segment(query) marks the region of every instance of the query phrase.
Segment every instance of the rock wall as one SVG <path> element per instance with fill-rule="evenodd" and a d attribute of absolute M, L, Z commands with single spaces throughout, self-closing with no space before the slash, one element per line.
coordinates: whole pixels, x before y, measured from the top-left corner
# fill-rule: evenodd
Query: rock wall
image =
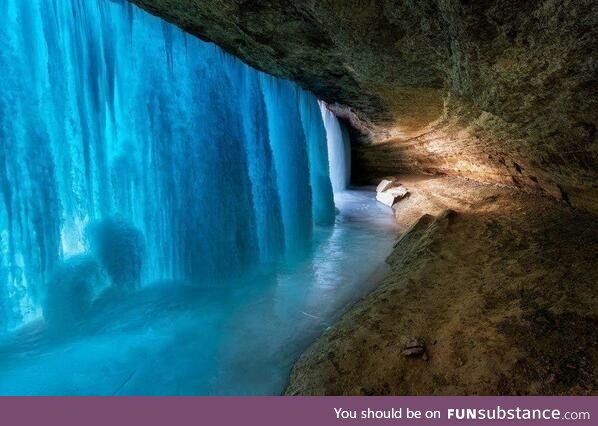
<path fill-rule="evenodd" d="M 386 174 L 408 171 L 448 174 L 518 186 L 527 190 L 547 192 L 574 205 L 598 211 L 596 122 L 597 118 L 597 6 L 593 0 L 533 0 L 522 2 L 510 0 L 353 0 L 307 0 L 299 1 L 269 0 L 131 0 L 138 5 L 177 24 L 189 32 L 215 43 L 254 66 L 273 74 L 295 80 L 329 103 L 339 103 L 362 137 L 356 138 L 356 180 L 363 181 Z"/>

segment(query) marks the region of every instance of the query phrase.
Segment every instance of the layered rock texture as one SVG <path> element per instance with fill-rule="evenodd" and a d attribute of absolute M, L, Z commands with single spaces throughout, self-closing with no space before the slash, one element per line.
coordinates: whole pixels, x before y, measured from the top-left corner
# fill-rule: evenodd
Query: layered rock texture
<path fill-rule="evenodd" d="M 496 186 L 453 177 L 410 177 L 399 179 L 410 190 L 410 197 L 395 205 L 395 215 L 405 230 L 388 259 L 392 272 L 375 290 L 350 310 L 300 357 L 291 374 L 287 395 L 443 395 L 592 394 L 598 387 L 598 300 L 596 296 L 598 234 L 594 215 L 576 212 L 565 206 L 555 207 L 554 202 Z"/>
<path fill-rule="evenodd" d="M 295 80 L 329 103 L 359 131 L 354 135 L 363 143 L 355 147 L 355 180 L 361 183 L 404 171 L 454 175 L 515 186 L 529 191 L 546 193 L 577 206 L 598 211 L 596 180 L 598 151 L 596 140 L 597 102 L 596 91 L 598 14 L 593 0 L 535 0 L 520 2 L 508 0 L 462 1 L 454 0 L 369 0 L 365 1 L 315 0 L 292 1 L 274 0 L 132 0 L 136 4 L 175 23 L 191 33 L 214 42 L 254 66 L 275 75 Z"/>

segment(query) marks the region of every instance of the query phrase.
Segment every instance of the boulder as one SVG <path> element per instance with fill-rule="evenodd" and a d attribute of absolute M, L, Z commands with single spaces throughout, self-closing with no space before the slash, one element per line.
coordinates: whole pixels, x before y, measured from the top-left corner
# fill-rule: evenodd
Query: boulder
<path fill-rule="evenodd" d="M 393 179 L 383 179 L 378 185 L 375 192 L 379 193 L 383 192 L 395 186 L 400 185 Z"/>
<path fill-rule="evenodd" d="M 407 196 L 409 193 L 407 189 L 403 186 L 396 186 L 381 192 L 377 192 L 376 198 L 378 201 L 390 207 L 392 207 L 396 203 Z"/>
<path fill-rule="evenodd" d="M 427 360 L 427 356 L 425 353 L 426 350 L 425 341 L 422 337 L 415 337 L 407 339 L 403 346 L 402 355 L 406 357 L 412 357 L 425 356 Z"/>

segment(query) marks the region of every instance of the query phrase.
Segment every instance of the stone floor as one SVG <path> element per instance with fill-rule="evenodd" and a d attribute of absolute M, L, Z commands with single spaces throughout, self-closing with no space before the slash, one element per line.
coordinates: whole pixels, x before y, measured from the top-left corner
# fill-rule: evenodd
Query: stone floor
<path fill-rule="evenodd" d="M 300 357 L 291 375 L 287 393 L 294 395 L 429 395 L 595 394 L 598 387 L 596 379 L 598 329 L 597 276 L 598 230 L 595 216 L 573 210 L 563 203 L 521 194 L 499 186 L 481 184 L 459 178 L 414 176 L 402 176 L 398 178 L 411 194 L 395 206 L 395 216 L 404 231 L 388 261 L 393 271 L 372 293 L 359 302 L 333 327 Z"/>

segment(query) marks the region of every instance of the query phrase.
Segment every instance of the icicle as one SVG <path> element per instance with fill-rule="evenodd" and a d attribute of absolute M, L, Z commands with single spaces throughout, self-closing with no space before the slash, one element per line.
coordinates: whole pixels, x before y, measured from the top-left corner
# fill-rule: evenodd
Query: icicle
<path fill-rule="evenodd" d="M 326 129 L 327 145 L 328 149 L 329 167 L 330 178 L 334 192 L 339 192 L 345 190 L 349 184 L 350 170 L 350 151 L 349 136 L 345 127 L 341 124 L 337 118 L 328 108 L 324 102 L 319 102 L 323 121 Z"/>

